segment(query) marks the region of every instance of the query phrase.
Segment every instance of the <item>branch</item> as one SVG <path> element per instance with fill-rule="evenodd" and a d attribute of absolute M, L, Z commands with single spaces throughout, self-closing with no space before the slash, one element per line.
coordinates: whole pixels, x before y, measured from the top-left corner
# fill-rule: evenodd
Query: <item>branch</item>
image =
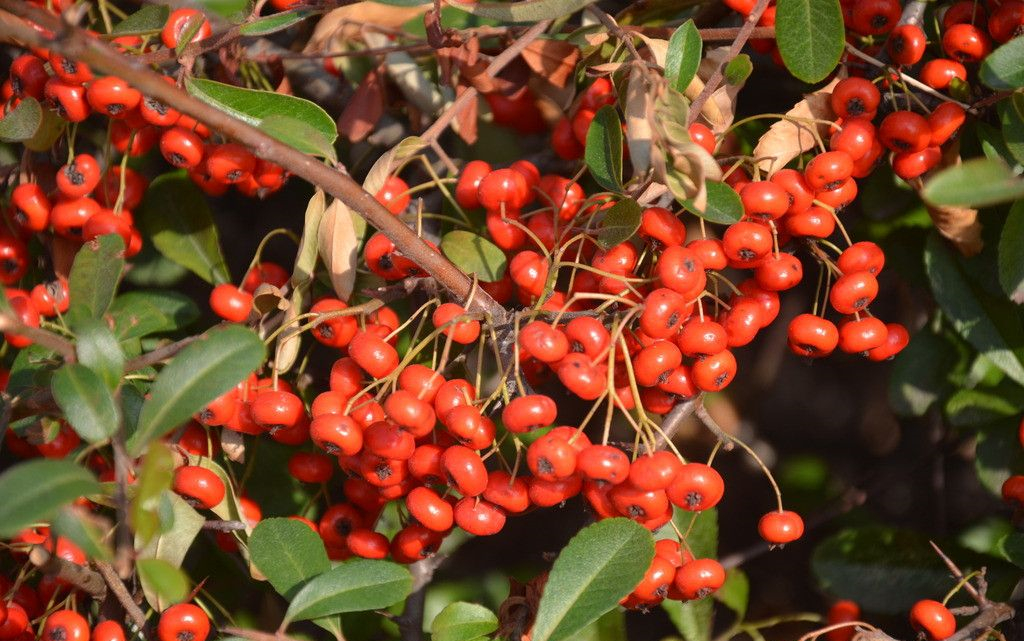
<path fill-rule="evenodd" d="M 231 626 L 219 628 L 223 633 L 247 639 L 251 641 L 297 641 L 297 640 L 284 634 L 283 632 L 273 633 L 269 633 Z"/>
<path fill-rule="evenodd" d="M 166 83 L 163 76 L 144 68 L 140 64 L 82 30 L 63 23 L 59 18 L 20 0 L 0 0 L 0 7 L 10 14 L 33 21 L 54 34 L 52 40 L 22 20 L 0 14 L 0 39 L 10 42 L 18 41 L 27 45 L 45 47 L 82 62 L 103 73 L 118 76 L 147 96 L 152 97 L 248 147 L 259 157 L 275 163 L 340 200 L 389 237 L 404 254 L 443 285 L 460 301 L 466 301 L 472 287 L 472 279 L 417 235 L 349 176 L 265 134 L 256 128 L 192 97 L 176 86 Z M 503 321 L 506 314 L 505 309 L 483 291 L 478 291 L 472 302 L 471 309 Z"/>
<path fill-rule="evenodd" d="M 700 113 L 704 105 L 718 88 L 724 77 L 724 70 L 727 64 L 739 55 L 747 41 L 752 35 L 758 21 L 768 5 L 768 0 L 759 0 L 740 29 L 727 55 L 711 75 L 703 89 L 691 105 L 687 125 L 693 124 Z"/>
<path fill-rule="evenodd" d="M 666 447 L 668 442 L 672 439 L 686 418 L 693 414 L 698 404 L 700 404 L 702 394 L 678 403 L 666 414 L 662 422 L 660 431 L 655 437 L 655 449 L 662 449 Z"/>
<path fill-rule="evenodd" d="M 208 520 L 203 523 L 202 528 L 205 529 L 223 532 L 229 532 L 240 531 L 246 529 L 246 524 L 240 521 L 228 520 Z"/>
<path fill-rule="evenodd" d="M 48 348 L 60 354 L 66 362 L 73 362 L 77 359 L 74 344 L 61 336 L 57 334 L 41 328 L 26 325 L 14 315 L 7 313 L 0 313 L 0 332 L 16 334 L 31 340 L 35 343 Z"/>
<path fill-rule="evenodd" d="M 29 561 L 45 574 L 51 575 L 72 585 L 96 599 L 102 599 L 106 593 L 106 586 L 101 576 L 97 573 L 84 566 L 81 566 L 54 555 L 40 545 L 34 545 L 29 554 Z"/>
<path fill-rule="evenodd" d="M 202 338 L 205 334 L 200 334 L 187 337 L 183 339 L 159 347 L 150 352 L 128 360 L 125 364 L 124 370 L 126 373 L 136 371 L 154 365 L 159 362 L 175 355 L 189 345 Z"/>
<path fill-rule="evenodd" d="M 964 588 L 973 599 L 983 608 L 990 604 L 984 593 L 977 589 L 969 581 L 965 581 L 963 572 L 938 546 L 934 541 L 929 541 L 932 548 L 942 560 L 953 576 L 959 582 L 961 582 Z"/>
<path fill-rule="evenodd" d="M 409 566 L 413 579 L 412 591 L 405 601 L 405 607 L 402 614 L 392 620 L 399 626 L 402 641 L 422 641 L 423 637 L 424 610 L 426 589 L 438 567 L 448 558 L 443 555 L 435 555 L 416 562 Z"/>
<path fill-rule="evenodd" d="M 140 635 L 145 640 L 146 617 L 139 606 L 134 600 L 125 585 L 114 570 L 108 563 L 98 561 L 94 564 L 106 583 L 137 627 Z"/>

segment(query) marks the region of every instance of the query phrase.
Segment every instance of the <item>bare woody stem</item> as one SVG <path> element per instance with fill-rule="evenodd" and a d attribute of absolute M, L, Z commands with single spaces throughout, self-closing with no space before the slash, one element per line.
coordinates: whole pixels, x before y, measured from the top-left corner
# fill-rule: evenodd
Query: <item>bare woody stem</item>
<path fill-rule="evenodd" d="M 75 346 L 71 342 L 59 335 L 42 328 L 25 325 L 15 315 L 8 313 L 0 313 L 0 332 L 10 333 L 25 337 L 40 345 L 48 348 L 59 354 L 66 362 L 74 362 L 76 358 Z"/>
<path fill-rule="evenodd" d="M 35 545 L 29 553 L 29 561 L 45 574 L 54 576 L 74 586 L 98 600 L 105 596 L 107 587 L 102 577 L 96 572 L 84 566 L 78 565 L 52 554 L 42 546 Z"/>
<path fill-rule="evenodd" d="M 145 638 L 146 616 L 132 597 L 124 583 L 110 565 L 104 562 L 95 562 L 95 566 L 109 587 L 129 616 L 139 629 L 141 635 Z"/>
<path fill-rule="evenodd" d="M 0 40 L 48 48 L 89 65 L 97 71 L 118 76 L 144 94 L 196 119 L 216 131 L 250 148 L 259 157 L 277 164 L 342 201 L 391 239 L 402 253 L 435 278 L 460 301 L 466 301 L 472 286 L 472 279 L 446 258 L 427 244 L 350 177 L 297 150 L 270 137 L 254 127 L 192 97 L 176 86 L 166 83 L 163 76 L 152 71 L 78 28 L 66 24 L 59 18 L 20 0 L 0 0 L 0 5 L 9 15 L 0 15 Z M 499 322 L 505 318 L 505 309 L 483 291 L 478 291 L 472 302 L 472 310 L 488 314 Z M 52 40 L 14 16 L 29 20 L 53 32 Z"/>

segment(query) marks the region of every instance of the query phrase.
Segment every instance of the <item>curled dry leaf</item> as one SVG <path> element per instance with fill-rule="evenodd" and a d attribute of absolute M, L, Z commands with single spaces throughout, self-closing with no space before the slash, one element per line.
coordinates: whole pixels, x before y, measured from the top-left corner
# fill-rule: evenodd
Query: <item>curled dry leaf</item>
<path fill-rule="evenodd" d="M 664 69 L 666 63 L 668 46 L 668 40 L 652 38 L 636 31 L 635 35 L 639 36 L 646 45 L 655 63 L 660 67 Z"/>
<path fill-rule="evenodd" d="M 253 294 L 253 307 L 258 311 L 260 315 L 265 315 L 274 311 L 282 311 L 287 310 L 290 304 L 282 290 L 272 284 L 266 283 L 262 283 L 256 289 Z"/>
<path fill-rule="evenodd" d="M 367 174 L 363 182 L 363 189 L 372 194 L 376 194 L 383 186 L 388 176 L 395 171 L 402 163 L 418 153 L 427 144 L 420 138 L 413 135 L 404 139 L 377 159 Z"/>
<path fill-rule="evenodd" d="M 468 144 L 475 144 L 478 137 L 478 128 L 479 102 L 476 100 L 470 100 L 457 114 L 452 124 L 452 127 L 462 140 Z M 464 92 L 469 90 L 468 86 L 460 82 L 456 88 L 456 97 L 461 96 Z"/>
<path fill-rule="evenodd" d="M 644 175 L 650 167 L 652 151 L 652 122 L 654 117 L 652 91 L 647 74 L 639 63 L 633 62 L 630 71 L 624 111 L 628 146 L 635 175 Z"/>
<path fill-rule="evenodd" d="M 815 130 L 819 136 L 825 135 L 827 125 L 800 122 L 795 120 L 806 119 L 832 120 L 834 116 L 830 106 L 830 95 L 841 78 L 837 78 L 821 89 L 806 96 L 785 114 L 794 120 L 781 119 L 774 123 L 765 134 L 761 136 L 752 154 L 757 161 L 759 168 L 770 175 L 782 168 L 794 158 L 816 146 Z"/>
<path fill-rule="evenodd" d="M 962 255 L 973 256 L 979 253 L 983 247 L 983 241 L 981 235 L 982 229 L 978 217 L 978 210 L 964 207 L 931 205 L 926 203 L 927 209 L 939 233 L 953 244 Z"/>
<path fill-rule="evenodd" d="M 352 294 L 357 274 L 358 253 L 360 241 L 356 234 L 351 211 L 341 200 L 335 200 L 326 209 L 321 220 L 317 236 L 319 254 L 329 274 L 333 289 L 338 298 L 347 301 Z"/>
<path fill-rule="evenodd" d="M 307 284 L 312 279 L 317 257 L 317 237 L 321 219 L 326 208 L 326 195 L 322 189 L 317 188 L 308 202 L 304 218 L 304 227 L 290 281 L 293 289 Z"/>
<path fill-rule="evenodd" d="M 378 70 L 374 69 L 367 73 L 358 87 L 354 95 L 341 114 L 338 120 L 338 132 L 354 143 L 362 140 L 371 133 L 383 114 L 384 110 L 384 91 Z"/>
<path fill-rule="evenodd" d="M 220 442 L 222 450 L 229 459 L 234 462 L 241 463 L 245 463 L 245 447 L 242 433 L 232 430 L 225 429 L 221 431 Z"/>
<path fill-rule="evenodd" d="M 358 2 L 335 8 L 321 18 L 303 51 L 309 53 L 324 51 L 342 51 L 342 45 L 360 36 L 361 24 L 371 24 L 381 28 L 399 29 L 407 22 L 425 13 L 432 5 L 428 2 L 417 6 L 403 7 L 373 2 Z"/>
<path fill-rule="evenodd" d="M 297 358 L 301 344 L 301 333 L 296 319 L 308 306 L 310 302 L 310 292 L 311 282 L 307 282 L 295 289 L 292 293 L 289 307 L 285 310 L 283 323 L 289 327 L 279 337 L 275 346 L 273 366 L 278 375 L 287 372 L 294 364 Z"/>
<path fill-rule="evenodd" d="M 544 38 L 535 40 L 526 47 L 521 54 L 522 58 L 535 73 L 557 87 L 564 87 L 573 74 L 580 55 L 580 49 L 569 42 Z"/>
<path fill-rule="evenodd" d="M 701 109 L 701 113 L 714 133 L 721 134 L 732 125 L 735 115 L 737 96 L 744 83 L 732 84 L 724 83 L 714 91 Z M 703 91 L 705 84 L 715 70 L 727 63 L 730 47 L 724 46 L 707 50 L 700 64 L 697 74 L 684 93 L 692 101 Z"/>

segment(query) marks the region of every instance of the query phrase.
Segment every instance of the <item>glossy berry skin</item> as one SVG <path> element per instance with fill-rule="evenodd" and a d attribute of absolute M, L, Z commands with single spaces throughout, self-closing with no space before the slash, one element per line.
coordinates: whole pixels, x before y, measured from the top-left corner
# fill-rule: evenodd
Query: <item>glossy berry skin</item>
<path fill-rule="evenodd" d="M 276 390 L 267 389 L 257 393 L 252 403 L 251 410 L 254 421 L 258 424 L 270 430 L 293 426 L 305 417 L 305 408 L 301 399 L 294 393 L 281 389 Z"/>
<path fill-rule="evenodd" d="M 226 143 L 207 149 L 205 168 L 213 180 L 226 184 L 233 184 L 240 183 L 250 177 L 256 165 L 256 159 L 244 146 L 234 143 Z"/>
<path fill-rule="evenodd" d="M 747 216 L 754 219 L 767 220 L 772 220 L 780 218 L 787 212 L 790 203 L 788 194 L 782 186 L 770 181 L 756 181 L 746 184 L 740 191 L 741 201 Z"/>
<path fill-rule="evenodd" d="M 477 497 L 487 488 L 488 479 L 487 471 L 479 455 L 468 448 L 459 445 L 455 445 L 448 448 L 442 456 L 441 461 L 442 468 L 453 487 L 462 495 L 468 497 Z"/>
<path fill-rule="evenodd" d="M 735 376 L 737 369 L 736 357 L 729 350 L 725 350 L 716 354 L 708 356 L 695 362 L 691 369 L 694 384 L 702 391 L 720 391 L 729 385 Z"/>
<path fill-rule="evenodd" d="M 15 236 L 11 235 L 4 230 L 0 230 L 0 282 L 8 286 L 14 285 L 24 276 L 28 269 L 30 256 L 27 248 L 23 242 Z"/>
<path fill-rule="evenodd" d="M 680 468 L 672 484 L 668 486 L 667 493 L 669 499 L 674 505 L 689 511 L 701 511 L 711 508 L 718 504 L 724 494 L 725 487 L 723 479 L 715 469 L 703 463 L 687 463 Z"/>
<path fill-rule="evenodd" d="M 352 456 L 360 452 L 363 446 L 363 431 L 355 420 L 351 416 L 340 414 L 324 414 L 313 419 L 310 424 L 310 437 L 316 445 L 330 454 L 341 454 Z"/>
<path fill-rule="evenodd" d="M 884 344 L 888 335 L 888 329 L 879 319 L 871 317 L 865 317 L 858 320 L 851 320 L 844 323 L 839 327 L 840 339 L 838 348 L 847 353 L 856 353 L 867 352 Z"/>
<path fill-rule="evenodd" d="M 209 37 L 212 32 L 211 24 L 198 9 L 182 8 L 171 12 L 166 23 L 161 32 L 161 40 L 166 47 L 173 49 L 177 47 L 186 30 L 198 20 L 203 20 L 190 42 L 196 42 Z"/>
<path fill-rule="evenodd" d="M 915 603 L 910 612 L 909 617 L 912 627 L 919 632 L 923 633 L 929 641 L 941 641 L 953 635 L 956 631 L 956 621 L 954 616 L 942 603 L 932 600 L 925 599 Z"/>
<path fill-rule="evenodd" d="M 455 197 L 458 204 L 465 209 L 477 209 L 480 205 L 478 191 L 480 183 L 492 170 L 489 164 L 480 160 L 472 160 L 461 170 L 455 190 Z"/>
<path fill-rule="evenodd" d="M 45 230 L 49 223 L 51 204 L 42 188 L 37 183 L 23 183 L 15 187 L 11 196 L 11 203 L 14 209 L 13 214 L 14 222 L 25 231 L 38 232 Z"/>
<path fill-rule="evenodd" d="M 375 195 L 376 200 L 386 207 L 390 213 L 397 215 L 400 214 L 407 208 L 411 201 L 408 184 L 398 176 L 391 175 L 387 177 L 382 187 Z"/>
<path fill-rule="evenodd" d="M 802 519 L 797 513 L 790 511 L 773 511 L 765 514 L 758 522 L 758 531 L 762 538 L 771 545 L 783 545 L 798 540 L 804 533 L 804 524 Z"/>
<path fill-rule="evenodd" d="M 12 310 L 22 324 L 32 327 L 39 327 L 40 323 L 40 316 L 38 312 L 32 304 L 29 298 L 23 295 L 20 295 L 10 298 L 9 303 Z M 12 331 L 4 332 L 4 338 L 10 346 L 17 348 L 23 348 L 33 344 L 32 340 L 22 335 L 17 334 Z"/>
<path fill-rule="evenodd" d="M 113 620 L 105 620 L 95 625 L 91 635 L 91 641 L 126 641 L 125 633 L 121 624 Z"/>
<path fill-rule="evenodd" d="M 850 26 L 859 33 L 863 35 L 878 35 L 888 32 L 895 26 L 901 15 L 902 9 L 898 0 L 858 0 L 853 6 Z"/>
<path fill-rule="evenodd" d="M 851 176 L 853 169 L 853 160 L 848 153 L 841 151 L 830 151 L 819 154 L 809 161 L 804 172 L 804 176 L 809 186 L 816 191 L 829 190 L 834 189 Z"/>
<path fill-rule="evenodd" d="M 65 165 L 57 172 L 56 181 L 58 189 L 66 198 L 78 198 L 88 196 L 98 184 L 101 176 L 99 165 L 91 154 L 78 154 L 72 161 Z"/>
<path fill-rule="evenodd" d="M 988 31 L 994 41 L 1004 43 L 1024 32 L 1024 2 L 1015 0 L 1004 2 L 991 13 L 988 22 Z"/>
<path fill-rule="evenodd" d="M 356 332 L 348 346 L 350 357 L 365 371 L 374 378 L 383 378 L 396 369 L 399 362 L 398 351 L 380 337 L 366 330 Z"/>
<path fill-rule="evenodd" d="M 727 257 L 743 266 L 751 266 L 768 255 L 772 248 L 772 238 L 769 228 L 756 223 L 741 221 L 730 226 L 725 232 L 723 239 L 723 247 Z"/>
<path fill-rule="evenodd" d="M 878 293 L 878 282 L 872 274 L 862 271 L 844 274 L 836 280 L 830 292 L 829 299 L 832 306 L 835 310 L 843 314 L 851 314 L 863 310 L 874 300 Z"/>
<path fill-rule="evenodd" d="M 175 127 L 166 130 L 161 136 L 159 145 L 161 154 L 172 166 L 180 168 L 191 169 L 199 166 L 204 157 L 205 150 L 202 138 L 193 131 L 179 127 Z"/>
<path fill-rule="evenodd" d="M 674 585 L 684 600 L 694 600 L 706 597 L 721 587 L 725 580 L 725 572 L 720 563 L 713 559 L 696 559 L 684 564 L 677 569 L 674 579 Z"/>
<path fill-rule="evenodd" d="M 868 241 L 860 241 L 845 249 L 837 260 L 837 265 L 844 274 L 848 274 L 859 271 L 865 271 L 873 275 L 877 275 L 885 265 L 885 256 L 881 248 L 875 243 Z"/>
<path fill-rule="evenodd" d="M 211 309 L 219 316 L 225 320 L 238 323 L 244 322 L 248 317 L 252 306 L 253 296 L 228 283 L 224 283 L 217 286 L 212 290 L 209 301 Z"/>
<path fill-rule="evenodd" d="M 921 151 L 930 145 L 931 137 L 931 131 L 927 120 L 918 114 L 908 111 L 897 111 L 889 114 L 883 120 L 878 131 L 880 141 L 891 151 L 904 153 Z"/>
<path fill-rule="evenodd" d="M 182 603 L 171 606 L 161 614 L 157 629 L 159 641 L 205 641 L 210 631 L 210 620 L 204 611 L 193 604 Z"/>
<path fill-rule="evenodd" d="M 951 58 L 962 63 L 972 63 L 981 61 L 991 52 L 992 46 L 988 36 L 980 29 L 974 25 L 961 23 L 952 26 L 945 30 L 942 39 L 943 50 Z"/>
<path fill-rule="evenodd" d="M 797 355 L 812 358 L 819 358 L 831 354 L 837 346 L 839 341 L 839 332 L 835 325 L 826 319 L 810 314 L 805 313 L 793 318 L 788 327 L 788 340 L 791 351 Z"/>
<path fill-rule="evenodd" d="M 950 87 L 954 80 L 966 83 L 967 77 L 967 71 L 964 65 L 957 61 L 943 58 L 928 60 L 922 67 L 919 73 L 919 79 L 930 87 L 937 90 L 944 90 Z"/>
<path fill-rule="evenodd" d="M 931 131 L 930 145 L 937 147 L 943 145 L 954 137 L 966 120 L 966 113 L 963 108 L 953 102 L 943 102 L 932 111 L 927 120 Z"/>
<path fill-rule="evenodd" d="M 106 76 L 92 82 L 87 89 L 86 96 L 90 106 L 94 111 L 115 119 L 125 118 L 140 103 L 141 95 L 139 91 L 131 87 L 123 80 L 115 76 Z"/>
<path fill-rule="evenodd" d="M 927 37 L 923 30 L 915 24 L 902 24 L 893 29 L 886 44 L 887 49 L 893 62 L 900 65 L 913 65 L 918 63 L 923 56 L 927 45 Z"/>
<path fill-rule="evenodd" d="M 74 610 L 59 610 L 47 617 L 39 639 L 43 641 L 90 641 L 90 631 L 88 621 Z"/>
<path fill-rule="evenodd" d="M 688 129 L 691 140 L 706 150 L 709 154 L 713 154 L 717 143 L 714 134 L 710 128 L 700 123 L 693 123 Z"/>
<path fill-rule="evenodd" d="M 499 533 L 504 527 L 507 517 L 501 509 L 485 500 L 475 497 L 467 497 L 462 499 L 455 505 L 454 512 L 455 523 L 469 533 L 478 536 L 489 536 Z"/>
<path fill-rule="evenodd" d="M 577 468 L 582 476 L 592 481 L 605 484 L 615 485 L 625 482 L 629 477 L 631 469 L 629 458 L 620 449 L 606 445 L 590 445 L 580 451 L 577 458 Z"/>
<path fill-rule="evenodd" d="M 1024 475 L 1012 475 L 1001 485 L 1001 496 L 1006 503 L 1015 507 L 1024 506 Z"/>
<path fill-rule="evenodd" d="M 836 115 L 844 118 L 873 117 L 881 101 L 881 95 L 877 87 L 869 81 L 862 78 L 851 77 L 842 80 L 838 83 L 830 97 L 831 106 Z"/>
<path fill-rule="evenodd" d="M 175 492 L 182 496 L 193 506 L 202 509 L 211 509 L 220 503 L 224 498 L 226 492 L 224 484 L 220 477 L 213 471 L 199 466 L 188 465 L 178 468 L 175 472 L 172 486 Z"/>
<path fill-rule="evenodd" d="M 424 527 L 437 532 L 445 532 L 451 528 L 454 522 L 454 514 L 452 505 L 433 490 L 426 487 L 418 487 L 409 492 L 405 499 L 405 504 L 411 516 Z"/>
<path fill-rule="evenodd" d="M 528 509 L 530 505 L 529 491 L 527 483 L 520 477 L 513 479 L 509 473 L 501 470 L 489 472 L 487 488 L 483 491 L 483 497 L 488 501 L 501 508 L 507 513 L 520 513 Z"/>
<path fill-rule="evenodd" d="M 333 313 L 341 312 L 348 308 L 347 304 L 336 298 L 325 298 L 314 303 L 310 310 L 311 313 L 322 314 L 321 322 L 314 327 L 311 333 L 317 341 L 330 347 L 343 348 L 349 345 L 359 328 L 355 317 L 350 315 L 346 316 L 342 315 L 329 316 Z"/>
<path fill-rule="evenodd" d="M 465 308 L 455 303 L 444 303 L 435 310 L 432 316 L 432 322 L 436 328 L 443 328 L 442 333 L 456 343 L 466 345 L 472 343 L 480 337 L 480 321 L 473 319 L 462 320 L 452 323 L 458 318 L 467 314 Z"/>
<path fill-rule="evenodd" d="M 829 608 L 826 620 L 828 625 L 833 625 L 858 621 L 861 619 L 861 609 L 854 601 L 848 600 L 841 600 L 836 602 Z M 847 626 L 849 627 L 838 628 L 827 633 L 827 641 L 851 641 L 856 631 L 855 626 Z"/>

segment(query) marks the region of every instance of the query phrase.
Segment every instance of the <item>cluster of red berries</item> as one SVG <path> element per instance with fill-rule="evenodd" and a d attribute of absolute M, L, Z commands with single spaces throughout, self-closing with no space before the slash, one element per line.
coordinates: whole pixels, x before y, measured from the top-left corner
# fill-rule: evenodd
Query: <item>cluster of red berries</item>
<path fill-rule="evenodd" d="M 52 575 L 43 575 L 35 586 L 20 580 L 15 584 L 6 577 L 0 576 L 0 594 L 9 595 L 0 601 L 0 641 L 126 641 L 126 633 L 121 623 L 110 619 L 97 622 L 91 629 L 86 618 L 74 609 L 49 610 L 51 604 L 68 597 L 76 588 L 71 584 Z M 210 631 L 210 619 L 202 609 L 192 604 L 183 603 L 171 606 L 161 613 L 157 628 L 158 641 L 205 641 Z M 53 538 L 48 527 L 36 527 L 24 531 L 10 540 L 10 552 L 17 558 L 24 558 L 30 546 L 40 546 L 65 561 L 83 566 L 88 562 L 85 553 L 73 543 L 62 537 Z M 33 629 L 33 622 L 44 619 L 38 637 Z"/>
<path fill-rule="evenodd" d="M 909 614 L 909 623 L 920 634 L 920 638 L 929 641 L 942 641 L 953 635 L 957 628 L 955 617 L 945 604 L 931 599 L 923 599 L 916 602 L 912 607 Z M 827 615 L 827 624 L 831 626 L 848 623 L 852 624 L 861 620 L 861 609 L 854 601 L 842 600 L 831 605 Z M 855 625 L 834 628 L 827 633 L 828 641 L 852 641 L 856 632 Z"/>

